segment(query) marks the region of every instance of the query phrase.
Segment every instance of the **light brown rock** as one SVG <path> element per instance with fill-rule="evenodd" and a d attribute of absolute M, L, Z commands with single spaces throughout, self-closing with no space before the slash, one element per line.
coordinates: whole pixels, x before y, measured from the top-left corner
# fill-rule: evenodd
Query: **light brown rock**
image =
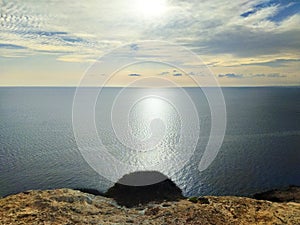
<path fill-rule="evenodd" d="M 58 225 L 65 224 L 139 224 L 216 224 L 220 225 L 225 224 L 237 224 L 241 225 L 245 224 L 292 224 L 290 225 L 300 224 L 300 204 L 295 202 L 281 203 L 275 203 L 262 200 L 258 200 L 242 197 L 216 197 L 210 196 L 206 197 L 209 203 L 203 204 L 201 200 L 196 203 L 186 200 L 182 200 L 175 202 L 154 203 L 134 208 L 129 208 L 118 206 L 114 200 L 100 196 L 96 196 L 78 191 L 67 189 L 56 189 L 58 190 L 38 191 L 31 191 L 10 196 L 0 199 L 0 225 L 13 224 L 41 224 L 45 225 L 50 224 Z"/>

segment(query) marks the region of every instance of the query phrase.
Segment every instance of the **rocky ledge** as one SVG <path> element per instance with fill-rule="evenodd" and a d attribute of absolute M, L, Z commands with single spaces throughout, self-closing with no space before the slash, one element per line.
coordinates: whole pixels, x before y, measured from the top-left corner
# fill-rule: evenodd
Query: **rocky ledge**
<path fill-rule="evenodd" d="M 259 200 L 243 197 L 218 197 L 208 196 L 199 198 L 195 197 L 188 199 L 180 199 L 176 201 L 150 202 L 146 204 L 129 208 L 119 205 L 114 199 L 70 189 L 55 189 L 57 190 L 33 191 L 29 191 L 10 196 L 0 199 L 0 224 L 4 225 L 9 224 L 66 224 L 129 224 L 216 224 L 220 225 L 225 224 L 300 224 L 300 203 L 294 202 L 274 202 L 263 200 Z M 281 198 L 283 194 L 281 191 Z"/>

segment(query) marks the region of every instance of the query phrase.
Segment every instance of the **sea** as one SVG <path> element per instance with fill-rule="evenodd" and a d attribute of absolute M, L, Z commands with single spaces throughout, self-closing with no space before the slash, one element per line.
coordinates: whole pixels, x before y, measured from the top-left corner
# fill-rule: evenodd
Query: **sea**
<path fill-rule="evenodd" d="M 282 188 L 291 185 L 300 185 L 300 87 L 224 87 L 220 89 L 212 86 L 208 92 L 203 88 L 126 88 L 108 87 L 104 88 L 90 87 L 80 91 L 74 87 L 0 87 L 0 197 L 23 191 L 35 189 L 69 188 L 80 189 L 93 189 L 104 192 L 113 185 L 122 176 L 135 171 L 157 171 L 167 176 L 180 187 L 185 196 L 206 195 L 230 195 L 249 196 L 255 193 L 276 188 Z M 203 169 L 199 169 L 200 160 L 207 154 L 211 157 L 208 165 Z M 211 136 L 213 141 L 210 149 L 207 148 Z M 207 96 L 216 93 L 217 99 L 216 105 L 214 97 Z"/>

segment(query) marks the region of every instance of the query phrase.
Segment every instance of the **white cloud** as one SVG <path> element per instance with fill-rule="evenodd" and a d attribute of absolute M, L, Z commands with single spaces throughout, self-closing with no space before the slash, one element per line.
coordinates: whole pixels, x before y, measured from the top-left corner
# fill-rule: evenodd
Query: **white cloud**
<path fill-rule="evenodd" d="M 124 44 L 133 43 L 139 40 L 161 40 L 173 42 L 187 47 L 205 59 L 207 63 L 216 67 L 225 66 L 235 67 L 252 64 L 257 65 L 282 59 L 287 61 L 300 59 L 300 13 L 288 16 L 279 22 L 270 19 L 290 4 L 286 3 L 266 4 L 262 7 L 256 7 L 268 1 L 264 0 L 243 0 L 239 1 L 225 0 L 189 0 L 185 1 L 169 0 L 167 8 L 163 14 L 155 18 L 148 18 L 142 17 L 136 11 L 136 0 L 94 0 L 82 2 L 58 1 L 10 0 L 12 1 L 0 1 L 1 14 L 0 19 L 0 44 L 11 44 L 23 46 L 23 49 L 1 48 L 1 57 L 26 57 L 30 55 L 51 54 L 55 55 L 58 61 L 69 62 L 92 62 L 104 53 Z M 160 49 L 143 50 L 144 57 L 154 60 L 158 57 L 168 56 L 168 52 Z M 179 63 L 184 56 L 179 54 L 173 55 L 174 63 Z M 240 16 L 250 11 L 249 16 Z M 129 53 L 124 51 L 124 55 Z"/>
<path fill-rule="evenodd" d="M 65 52 L 84 55 L 88 52 L 95 51 L 95 58 L 101 52 L 111 49 L 125 43 L 141 39 L 156 39 L 173 41 L 189 46 L 200 54 L 230 53 L 240 56 L 253 55 L 272 54 L 279 51 L 300 48 L 297 38 L 300 33 L 298 28 L 300 15 L 295 15 L 283 21 L 279 24 L 268 19 L 280 10 L 282 6 L 278 5 L 272 5 L 260 9 L 245 18 L 240 16 L 243 13 L 253 10 L 254 6 L 264 2 L 260 0 L 244 1 L 217 0 L 211 1 L 172 1 L 165 15 L 156 20 L 149 21 L 138 18 L 134 12 L 135 1 L 106 1 L 97 1 L 93 0 L 86 3 L 62 1 L 39 2 L 33 1 L 19 1 L 1 2 L 2 15 L 0 20 L 2 25 L 1 40 L 16 44 L 25 45 L 28 49 L 33 51 L 48 50 L 54 53 Z"/>

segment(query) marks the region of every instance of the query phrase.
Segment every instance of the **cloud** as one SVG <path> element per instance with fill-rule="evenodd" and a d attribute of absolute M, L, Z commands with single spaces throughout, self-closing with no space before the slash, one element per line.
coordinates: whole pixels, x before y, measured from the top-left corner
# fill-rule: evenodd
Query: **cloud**
<path fill-rule="evenodd" d="M 67 32 L 57 31 L 43 31 L 39 30 L 41 31 L 36 31 L 26 32 L 28 33 L 35 34 L 41 36 L 53 37 L 54 36 L 66 35 L 68 34 Z"/>
<path fill-rule="evenodd" d="M 294 62 L 300 62 L 300 59 L 277 59 L 273 60 L 265 62 L 248 63 L 243 63 L 239 65 L 243 65 L 260 66 L 277 67 L 285 67 L 289 65 L 289 63 Z"/>
<path fill-rule="evenodd" d="M 140 48 L 139 47 L 138 44 L 137 44 L 134 43 L 130 45 L 131 50 L 136 51 Z"/>
<path fill-rule="evenodd" d="M 204 46 L 203 51 L 209 54 L 231 54 L 237 57 L 255 57 L 265 55 L 280 54 L 287 52 L 293 52 L 300 51 L 300 39 L 298 38 L 300 35 L 300 30 L 290 30 L 278 32 L 261 30 L 249 29 L 245 27 L 236 26 L 232 27 L 226 31 L 222 31 L 210 39 L 201 43 L 196 43 L 193 45 Z"/>
<path fill-rule="evenodd" d="M 283 78 L 287 76 L 285 75 L 284 75 L 277 73 L 263 74 L 265 73 L 257 74 L 251 74 L 247 75 L 241 74 L 229 73 L 227 74 L 219 74 L 218 77 L 221 78 L 234 78 L 238 79 L 245 78 L 260 78 L 264 77 L 269 78 Z"/>
<path fill-rule="evenodd" d="M 252 77 L 260 77 L 275 78 L 283 78 L 288 76 L 277 73 L 271 73 L 269 74 L 256 74 L 249 76 Z"/>
<path fill-rule="evenodd" d="M 66 42 L 72 43 L 79 42 L 83 42 L 85 41 L 81 38 L 77 37 L 74 37 L 70 36 L 72 37 L 64 36 L 66 37 L 61 37 L 62 40 Z"/>
<path fill-rule="evenodd" d="M 227 73 L 229 74 L 219 74 L 218 77 L 221 78 L 241 78 L 245 77 L 241 74 Z"/>
<path fill-rule="evenodd" d="M 131 40 L 148 39 L 169 40 L 186 46 L 200 54 L 230 54 L 241 57 L 265 55 L 289 51 L 300 52 L 300 31 L 297 27 L 300 21 L 299 14 L 300 3 L 295 0 L 288 1 L 276 0 L 265 1 L 257 0 L 249 1 L 245 0 L 239 1 L 222 0 L 204 1 L 200 2 L 192 0 L 182 2 L 174 0 L 170 4 L 168 13 L 157 20 L 150 21 L 138 20 L 137 16 L 132 13 L 132 7 L 120 1 L 113 1 L 108 4 L 100 4 L 96 2 L 85 3 L 83 8 L 82 3 L 70 4 L 66 1 L 62 1 L 59 6 L 52 4 L 19 1 L 13 2 L 1 2 L 0 5 L 3 12 L 0 17 L 2 28 L 5 34 L 0 35 L 1 40 L 7 39 L 12 40 L 15 45 L 26 43 L 26 47 L 34 52 L 41 45 L 47 45 L 61 47 L 70 46 L 76 55 L 93 51 L 96 58 L 99 53 L 116 47 L 116 43 L 122 44 Z M 139 46 L 134 43 L 129 47 L 134 51 L 139 50 Z M 102 40 L 108 40 L 107 45 L 103 45 Z M 78 35 L 79 29 L 82 36 Z M 280 23 L 276 18 L 280 17 Z M 94 21 L 102 21 L 100 23 Z"/>
<path fill-rule="evenodd" d="M 58 57 L 57 60 L 60 61 L 64 62 L 79 63 L 84 61 L 87 62 L 95 62 L 95 60 L 84 55 L 69 54 L 67 55 L 63 55 Z"/>
<path fill-rule="evenodd" d="M 202 77 L 207 76 L 208 76 L 208 75 L 202 72 L 198 72 L 200 71 L 196 72 L 189 72 L 188 75 L 193 76 L 204 76 Z"/>
<path fill-rule="evenodd" d="M 172 74 L 174 76 L 183 76 L 183 74 L 178 72 L 177 70 L 172 70 L 172 72 L 166 71 L 160 73 L 157 75 L 168 75 Z M 187 73 L 192 76 L 196 76 L 197 74 L 193 72 L 189 72 L 191 73 Z"/>
<path fill-rule="evenodd" d="M 180 73 L 174 73 L 173 76 L 182 76 L 184 74 Z"/>
<path fill-rule="evenodd" d="M 87 28 L 96 27 L 86 23 L 87 16 L 84 9 L 79 7 L 80 4 L 73 4 L 71 5 L 66 2 L 62 1 L 60 6 L 56 6 L 42 2 L 37 3 L 31 2 L 16 1 L 12 2 L 0 1 L 1 10 L 0 19 L 1 24 L 0 31 L 0 40 L 4 43 L 10 43 L 10 46 L 0 46 L 12 49 L 10 53 L 5 53 L 5 56 L 14 57 L 20 57 L 30 55 L 52 54 L 57 55 L 57 61 L 64 61 L 89 62 L 91 58 L 95 59 L 100 56 L 104 49 L 114 48 L 119 41 L 106 37 L 95 35 L 96 28 L 93 32 L 87 32 Z M 22 46 L 27 51 L 19 52 L 17 46 Z M 76 19 L 73 10 L 78 12 Z M 67 53 L 68 55 L 62 57 L 61 53 Z M 92 5 L 86 4 L 87 8 Z"/>
<path fill-rule="evenodd" d="M 159 75 L 169 75 L 171 73 L 167 71 L 165 71 L 158 74 Z"/>
<path fill-rule="evenodd" d="M 128 76 L 135 77 L 141 76 L 141 74 L 135 73 L 130 73 L 132 74 L 128 74 Z"/>
<path fill-rule="evenodd" d="M 179 52 L 172 54 L 162 47 L 155 50 L 142 48 L 137 44 L 139 40 L 164 40 L 186 47 L 201 57 L 207 65 L 216 68 L 216 74 L 221 74 L 220 78 L 233 78 L 231 79 L 223 79 L 224 82 L 243 82 L 235 78 L 275 78 L 285 76 L 265 75 L 274 73 L 283 74 L 292 79 L 291 83 L 297 80 L 300 58 L 300 2 L 296 0 L 242 0 L 238 1 L 224 0 L 199 1 L 193 0 L 182 1 L 176 0 L 168 1 L 168 8 L 165 13 L 154 19 L 138 16 L 133 6 L 136 0 L 120 1 L 100 1 L 77 2 L 61 1 L 59 5 L 54 1 L 27 1 L 16 0 L 12 1 L 0 1 L 0 40 L 1 57 L 20 57 L 50 55 L 59 62 L 86 63 L 92 62 L 104 54 L 124 44 L 133 43 L 122 53 L 122 57 L 128 57 L 138 52 L 143 60 L 153 61 L 171 56 L 174 61 L 175 68 L 179 68 L 186 57 Z M 195 71 L 189 75 L 203 75 L 195 69 L 196 62 L 191 62 L 187 71 Z M 173 76 L 181 73 L 170 68 L 169 73 L 159 74 Z M 253 75 L 241 74 L 249 70 Z M 5 64 L 4 59 L 1 63 Z"/>
<path fill-rule="evenodd" d="M 256 75 L 252 75 L 252 77 L 266 77 L 266 75 L 264 74 L 254 74 Z"/>
<path fill-rule="evenodd" d="M 26 47 L 18 45 L 12 44 L 6 44 L 0 43 L 0 48 L 11 49 L 26 49 Z"/>
<path fill-rule="evenodd" d="M 241 16 L 246 18 L 252 15 L 265 8 L 268 8 L 273 6 L 277 6 L 278 10 L 272 16 L 268 17 L 269 20 L 279 22 L 283 20 L 292 15 L 299 13 L 300 7 L 299 1 L 297 0 L 281 1 L 283 0 L 269 0 L 267 1 L 263 1 L 256 5 L 250 10 L 241 14 Z"/>
<path fill-rule="evenodd" d="M 281 75 L 278 73 L 274 73 L 272 74 L 267 74 L 266 76 L 270 78 L 282 78 L 287 76 L 285 75 Z"/>
<path fill-rule="evenodd" d="M 177 70 L 172 70 L 172 72 L 166 71 L 164 71 L 160 73 L 157 74 L 160 75 L 165 76 L 163 75 L 168 75 L 172 74 L 174 76 L 183 76 L 183 74 L 178 72 Z M 189 72 L 188 75 L 192 76 L 196 76 L 200 75 L 200 74 L 193 72 Z"/>
<path fill-rule="evenodd" d="M 259 2 L 260 3 L 254 5 L 251 9 L 241 14 L 241 16 L 246 18 L 253 15 L 257 13 L 265 8 L 270 8 L 270 7 L 278 5 L 278 1 L 276 0 L 267 0 L 269 1 L 265 1 Z M 277 1 L 277 5 L 276 3 Z"/>
<path fill-rule="evenodd" d="M 296 14 L 291 8 L 300 7 L 300 2 L 294 1 L 263 1 L 272 3 L 266 4 L 262 4 L 262 0 L 244 1 L 239 1 L 216 0 L 199 3 L 195 1 L 190 1 L 183 4 L 176 18 L 171 15 L 167 23 L 161 23 L 146 33 L 146 35 L 154 35 L 158 38 L 168 38 L 168 40 L 175 40 L 201 55 L 219 55 L 230 54 L 236 57 L 256 57 L 265 55 L 280 54 L 288 52 L 299 55 L 300 49 L 300 30 L 296 24 L 300 22 L 299 9 Z M 285 12 L 285 16 L 279 22 L 274 19 L 280 12 L 286 9 L 290 9 Z M 251 15 L 246 16 L 239 16 L 245 12 L 250 11 L 254 10 Z M 292 2 L 293 6 L 286 8 Z M 185 27 L 189 27 L 188 32 Z"/>

